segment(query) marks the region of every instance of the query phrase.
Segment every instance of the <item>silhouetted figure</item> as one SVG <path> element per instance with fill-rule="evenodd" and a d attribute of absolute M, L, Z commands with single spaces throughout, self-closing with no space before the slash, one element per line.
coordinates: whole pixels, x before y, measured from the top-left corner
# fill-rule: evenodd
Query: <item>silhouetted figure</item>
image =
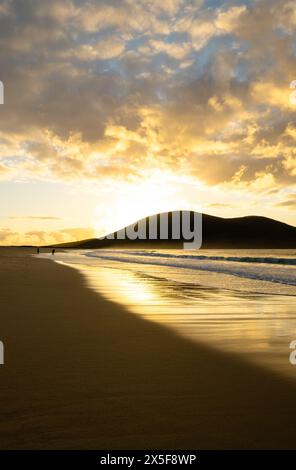
<path fill-rule="evenodd" d="M 55 249 L 52 249 L 52 255 L 56 254 L 55 253 Z"/>
<path fill-rule="evenodd" d="M 39 246 L 37 249 L 37 254 L 41 253 L 40 252 Z"/>

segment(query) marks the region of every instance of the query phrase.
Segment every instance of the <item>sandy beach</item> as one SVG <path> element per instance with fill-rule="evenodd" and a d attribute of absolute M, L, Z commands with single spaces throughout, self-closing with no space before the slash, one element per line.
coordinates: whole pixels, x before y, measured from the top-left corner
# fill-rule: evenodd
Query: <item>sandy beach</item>
<path fill-rule="evenodd" d="M 138 317 L 119 305 L 106 300 L 88 287 L 84 278 L 77 270 L 57 264 L 49 260 L 32 257 L 29 249 L 0 249 L 1 338 L 5 347 L 5 364 L 0 367 L 1 382 L 0 395 L 0 449 L 189 449 L 228 448 L 249 449 L 294 448 L 296 440 L 295 414 L 296 410 L 296 388 L 292 381 L 245 362 L 237 356 L 217 351 L 182 338 L 169 329 Z"/>

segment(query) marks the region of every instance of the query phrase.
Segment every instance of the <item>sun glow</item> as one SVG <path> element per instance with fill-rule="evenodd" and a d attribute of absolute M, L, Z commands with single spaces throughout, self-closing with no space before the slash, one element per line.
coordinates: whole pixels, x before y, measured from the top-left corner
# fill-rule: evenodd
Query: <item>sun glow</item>
<path fill-rule="evenodd" d="M 101 236 L 119 229 L 149 215 L 161 212 L 165 212 L 173 210 L 181 210 L 190 206 L 194 210 L 200 210 L 197 200 L 194 208 L 189 202 L 189 196 L 188 183 L 184 182 L 183 186 L 174 184 L 174 178 L 159 173 L 150 178 L 137 184 L 132 184 L 121 183 L 116 186 L 111 197 L 112 201 L 112 211 L 110 211 L 110 200 L 107 207 L 104 203 L 98 203 L 95 212 L 95 219 L 94 228 L 97 236 Z"/>

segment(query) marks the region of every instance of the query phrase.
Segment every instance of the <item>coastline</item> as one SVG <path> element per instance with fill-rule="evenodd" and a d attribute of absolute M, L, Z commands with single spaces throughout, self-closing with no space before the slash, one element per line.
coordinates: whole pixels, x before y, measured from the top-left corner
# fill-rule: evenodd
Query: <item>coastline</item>
<path fill-rule="evenodd" d="M 295 448 L 296 429 L 294 424 L 296 387 L 290 382 L 259 367 L 248 365 L 233 355 L 218 352 L 203 345 L 194 344 L 162 326 L 149 322 L 130 313 L 124 307 L 106 300 L 90 289 L 82 275 L 75 269 L 54 263 L 50 260 L 33 258 L 27 249 L 1 249 L 0 254 L 1 338 L 5 347 L 5 365 L 0 367 L 1 383 L 0 396 L 1 410 L 0 433 L 0 449 L 11 449 L 197 449 L 254 449 Z"/>

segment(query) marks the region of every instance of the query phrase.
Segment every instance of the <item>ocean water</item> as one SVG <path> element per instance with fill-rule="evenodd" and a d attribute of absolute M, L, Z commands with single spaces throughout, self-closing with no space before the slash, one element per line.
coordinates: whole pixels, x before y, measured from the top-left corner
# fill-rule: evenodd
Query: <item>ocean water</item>
<path fill-rule="evenodd" d="M 204 343 L 211 347 L 242 356 L 246 360 L 284 375 L 292 380 L 296 380 L 296 367 L 290 363 L 290 343 L 296 339 L 296 250 L 204 250 L 192 251 L 178 250 L 174 251 L 162 250 L 104 250 L 76 251 L 55 254 L 55 260 L 75 267 L 80 270 L 87 279 L 90 287 L 111 300 L 125 305 L 131 313 L 164 325 L 190 340 Z"/>
<path fill-rule="evenodd" d="M 296 250 L 274 250 L 273 252 L 260 250 L 214 250 L 199 250 L 195 252 L 186 250 L 171 251 L 165 250 L 144 250 L 140 251 L 118 250 L 97 250 L 84 255 L 90 258 L 133 264 L 141 265 L 141 269 L 147 269 L 147 265 L 167 268 L 161 272 L 169 279 L 177 279 L 174 270 L 178 270 L 177 280 L 199 285 L 203 274 L 202 283 L 214 287 L 236 287 L 250 289 L 250 280 L 261 281 L 252 284 L 255 290 L 283 293 L 296 293 Z M 217 274 L 230 275 L 236 279 L 230 279 L 222 276 L 218 277 Z M 284 286 L 295 286 L 291 289 Z M 197 275 L 196 271 L 204 271 Z"/>

